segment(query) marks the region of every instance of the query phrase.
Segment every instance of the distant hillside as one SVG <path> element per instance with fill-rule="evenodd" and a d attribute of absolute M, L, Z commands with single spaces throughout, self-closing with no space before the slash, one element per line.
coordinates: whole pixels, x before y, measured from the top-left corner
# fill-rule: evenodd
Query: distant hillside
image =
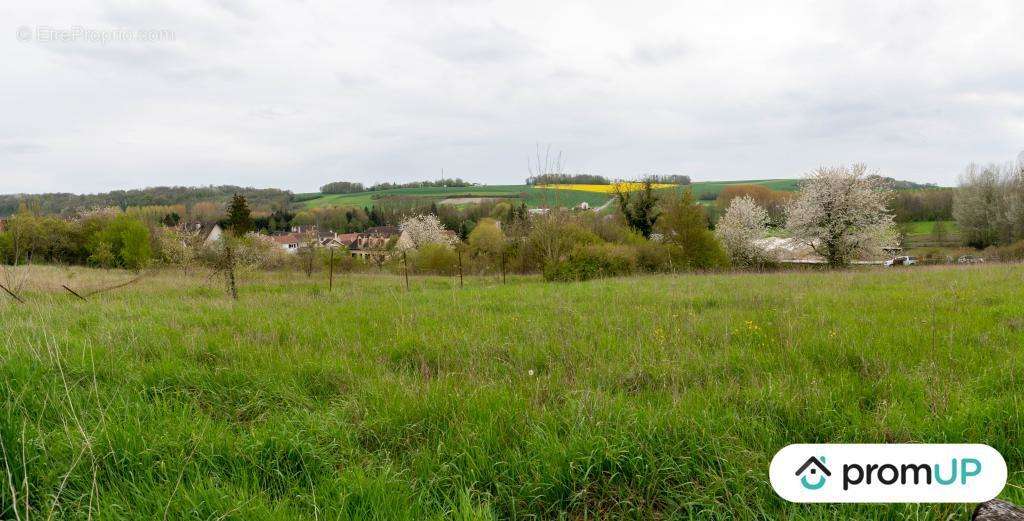
<path fill-rule="evenodd" d="M 348 206 L 367 207 L 377 204 L 386 204 L 391 201 L 397 202 L 417 199 L 427 203 L 474 198 L 501 198 L 524 202 L 531 208 L 546 206 L 574 206 L 586 201 L 591 207 L 602 205 L 610 199 L 610 194 L 594 191 L 545 188 L 531 185 L 477 185 L 466 187 L 434 187 L 404 188 L 345 194 L 297 194 L 295 202 L 307 208 L 329 206 Z M 713 199 L 723 187 L 734 184 L 759 184 L 776 190 L 795 191 L 799 180 L 793 179 L 763 180 L 708 182 L 698 182 L 678 187 L 692 189 L 695 196 Z"/>
<path fill-rule="evenodd" d="M 264 189 L 225 185 L 201 187 L 159 187 L 81 195 L 66 193 L 0 195 L 0 218 L 16 212 L 20 202 L 26 200 L 45 214 L 67 214 L 83 208 L 116 206 L 121 208 L 160 205 L 179 205 L 191 206 L 202 201 L 225 204 L 235 192 L 244 195 L 254 210 L 267 211 L 290 207 L 307 208 L 330 206 L 367 207 L 395 202 L 406 205 L 412 202 L 420 204 L 440 203 L 446 200 L 450 203 L 459 204 L 480 198 L 497 198 L 526 203 L 531 208 L 550 206 L 574 206 L 584 202 L 593 207 L 602 205 L 610 199 L 609 194 L 598 191 L 554 189 L 528 185 L 419 186 L 413 187 L 385 188 L 379 185 L 370 190 L 360 192 L 331 194 L 317 193 L 294 194 L 289 191 L 271 188 Z M 800 179 L 766 179 L 758 180 L 694 182 L 677 188 L 689 188 L 699 200 L 706 204 L 715 199 L 723 187 L 739 184 L 755 184 L 782 191 L 794 191 L 798 189 Z M 935 186 L 892 180 L 893 186 L 900 190 L 929 189 Z"/>
<path fill-rule="evenodd" d="M 180 205 L 191 206 L 196 203 L 203 202 L 227 203 L 231 196 L 237 193 L 245 196 L 252 208 L 258 210 L 271 210 L 289 205 L 293 198 L 292 192 L 276 189 L 261 189 L 228 185 L 200 187 L 154 187 L 136 190 L 122 190 L 103 193 L 82 195 L 67 193 L 27 194 L 14 194 L 0 195 L 0 216 L 7 216 L 15 213 L 22 201 L 29 201 L 33 207 L 46 214 L 68 214 L 80 209 L 115 206 L 121 208 L 160 205 Z"/>
<path fill-rule="evenodd" d="M 447 199 L 488 198 L 510 199 L 516 202 L 524 202 L 530 207 L 553 206 L 573 206 L 586 201 L 589 205 L 602 204 L 609 198 L 606 194 L 572 190 L 553 190 L 524 185 L 477 185 L 466 187 L 436 187 L 402 188 L 347 194 L 299 194 L 296 198 L 306 207 L 341 206 L 367 207 L 395 202 L 407 202 L 411 200 L 418 200 L 427 204 L 438 203 Z"/>

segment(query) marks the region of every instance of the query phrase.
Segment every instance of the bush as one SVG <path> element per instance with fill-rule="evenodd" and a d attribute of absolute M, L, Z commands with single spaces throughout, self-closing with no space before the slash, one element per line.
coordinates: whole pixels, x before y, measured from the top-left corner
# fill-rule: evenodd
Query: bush
<path fill-rule="evenodd" d="M 706 218 L 704 209 L 694 202 L 691 190 L 686 190 L 679 196 L 667 198 L 663 202 L 663 212 L 655 229 L 663 236 L 668 248 L 674 269 L 711 269 L 728 265 L 728 256 L 720 244 L 706 225 Z"/>
<path fill-rule="evenodd" d="M 591 231 L 583 226 L 572 214 L 562 211 L 553 211 L 549 214 L 537 217 L 532 220 L 532 227 L 526 238 L 523 254 L 529 258 L 524 260 L 529 265 L 546 267 L 550 264 L 564 260 L 573 251 L 580 246 L 599 243 L 601 239 Z"/>
<path fill-rule="evenodd" d="M 647 272 L 661 272 L 670 271 L 672 263 L 672 258 L 668 247 L 661 243 L 650 241 L 636 245 L 637 268 L 642 271 Z"/>
<path fill-rule="evenodd" d="M 335 273 L 346 273 L 354 271 L 357 266 L 357 259 L 352 256 L 347 247 L 342 247 L 334 250 L 333 261 L 333 268 Z M 332 258 L 329 250 L 323 255 L 324 266 L 325 270 L 329 270 L 331 266 Z"/>
<path fill-rule="evenodd" d="M 142 222 L 127 216 L 122 215 L 110 220 L 102 230 L 94 237 L 89 249 L 91 254 L 88 260 L 93 264 L 105 268 L 118 267 L 133 270 L 139 270 L 145 267 L 149 262 L 152 254 L 149 230 Z"/>
<path fill-rule="evenodd" d="M 610 277 L 627 275 L 636 271 L 637 261 L 636 249 L 626 245 L 605 243 L 580 246 L 570 254 L 567 259 L 549 264 L 544 268 L 544 276 L 547 281 L 581 281 L 604 277 Z"/>
<path fill-rule="evenodd" d="M 1024 239 L 1005 246 L 1001 246 L 991 247 L 985 250 L 984 257 L 991 258 L 1003 262 L 1019 262 L 1024 261 Z"/>
<path fill-rule="evenodd" d="M 439 275 L 452 275 L 457 273 L 458 265 L 458 261 L 457 252 L 447 245 L 435 243 L 430 243 L 422 246 L 416 250 L 408 252 L 409 258 L 410 269 L 418 273 L 434 274 Z"/>

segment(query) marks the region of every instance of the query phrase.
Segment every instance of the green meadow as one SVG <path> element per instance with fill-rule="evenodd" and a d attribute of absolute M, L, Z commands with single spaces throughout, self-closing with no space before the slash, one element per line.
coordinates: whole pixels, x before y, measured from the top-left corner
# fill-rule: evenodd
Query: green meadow
<path fill-rule="evenodd" d="M 1003 499 L 1024 503 L 1024 418 L 1020 415 L 1024 384 L 1024 266 L 993 265 L 826 272 L 666 275 L 557 284 L 531 277 L 485 278 L 413 278 L 408 292 L 400 276 L 343 274 L 330 292 L 324 279 L 288 273 L 252 274 L 242 278 L 238 303 L 227 298 L 221 283 L 207 274 L 166 271 L 81 301 L 61 289 L 61 283 L 85 293 L 131 278 L 126 272 L 32 267 L 21 305 L 0 294 L 0 442 L 0 519 L 966 519 L 973 505 L 795 505 L 777 498 L 768 482 L 768 461 L 784 445 L 801 442 L 969 442 L 990 444 L 1003 454 L 1011 471 Z"/>
<path fill-rule="evenodd" d="M 438 203 L 448 198 L 507 198 L 517 202 L 524 202 L 530 207 L 553 206 L 564 206 L 571 207 L 585 201 L 592 206 L 600 206 L 609 200 L 610 196 L 606 194 L 576 190 L 560 190 L 540 188 L 524 185 L 484 185 L 486 186 L 402 188 L 347 194 L 324 194 L 316 198 L 305 200 L 300 204 L 307 208 L 330 206 L 347 206 L 366 207 L 391 201 L 414 200 Z M 302 198 L 310 197 L 315 194 L 303 194 Z"/>

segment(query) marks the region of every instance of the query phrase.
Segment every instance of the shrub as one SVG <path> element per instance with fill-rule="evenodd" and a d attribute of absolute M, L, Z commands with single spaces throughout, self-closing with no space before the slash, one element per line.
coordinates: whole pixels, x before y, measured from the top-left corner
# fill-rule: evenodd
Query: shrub
<path fill-rule="evenodd" d="M 658 242 L 646 241 L 636 246 L 637 269 L 646 272 L 662 272 L 671 270 L 672 260 L 671 254 L 667 246 Z"/>
<path fill-rule="evenodd" d="M 112 219 L 96 235 L 91 243 L 89 262 L 102 267 L 118 267 L 134 270 L 140 270 L 148 264 L 152 254 L 149 230 L 141 221 L 122 215 Z"/>
<path fill-rule="evenodd" d="M 456 251 L 446 245 L 435 243 L 431 243 L 425 245 L 414 251 L 408 252 L 410 268 L 416 272 L 441 275 L 452 275 L 457 273 L 458 259 Z"/>
<path fill-rule="evenodd" d="M 673 266 L 680 269 L 710 269 L 728 265 L 728 256 L 707 226 L 707 221 L 703 208 L 694 202 L 691 190 L 686 190 L 680 195 L 663 200 L 663 213 L 657 224 L 656 230 L 663 236 L 671 257 Z"/>
<path fill-rule="evenodd" d="M 1017 262 L 1024 261 L 1024 239 L 1005 246 L 1001 246 L 991 247 L 985 250 L 984 256 L 1004 262 Z"/>
<path fill-rule="evenodd" d="M 567 259 L 548 264 L 543 271 L 545 279 L 551 281 L 581 281 L 604 277 L 621 276 L 631 274 L 636 270 L 637 262 L 636 250 L 630 246 L 618 244 L 603 243 L 586 245 L 579 247 L 571 253 Z"/>
<path fill-rule="evenodd" d="M 333 257 L 333 268 L 336 273 L 346 273 L 354 271 L 357 266 L 357 259 L 352 256 L 347 247 L 342 247 L 335 250 Z M 331 265 L 331 256 L 329 250 L 324 256 L 324 265 L 325 269 L 330 269 Z"/>
<path fill-rule="evenodd" d="M 562 211 L 553 211 L 547 215 L 539 216 L 532 221 L 532 228 L 526 238 L 524 255 L 528 256 L 527 264 L 546 267 L 550 264 L 563 260 L 578 247 L 583 245 L 599 243 L 601 239 L 590 230 L 584 227 L 572 214 Z"/>
<path fill-rule="evenodd" d="M 468 238 L 468 243 L 470 252 L 473 256 L 484 257 L 492 260 L 500 256 L 505 247 L 506 239 L 499 225 L 494 219 L 484 218 L 474 227 Z"/>

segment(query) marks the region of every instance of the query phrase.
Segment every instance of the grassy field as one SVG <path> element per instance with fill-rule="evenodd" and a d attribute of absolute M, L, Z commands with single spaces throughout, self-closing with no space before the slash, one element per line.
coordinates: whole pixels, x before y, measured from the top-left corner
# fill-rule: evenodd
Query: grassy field
<path fill-rule="evenodd" d="M 554 206 L 574 206 L 586 201 L 591 207 L 600 206 L 609 199 L 609 195 L 592 189 L 559 189 L 520 185 L 486 185 L 480 186 L 453 188 L 436 187 L 418 188 L 403 188 L 351 194 L 325 194 L 312 199 L 305 200 L 298 204 L 307 208 L 326 206 L 347 206 L 368 207 L 375 203 L 398 197 L 408 198 L 413 197 L 438 202 L 447 198 L 464 197 L 505 197 L 526 202 L 529 207 Z M 760 184 L 776 190 L 795 191 L 799 180 L 793 179 L 708 182 L 697 182 L 690 185 L 696 198 L 705 193 L 717 193 L 721 188 L 730 184 Z M 300 194 L 304 197 L 312 196 L 316 194 Z"/>
<path fill-rule="evenodd" d="M 564 190 L 546 189 L 523 185 L 508 185 L 506 186 L 479 186 L 459 188 L 403 188 L 351 194 L 340 194 L 326 195 L 300 203 L 303 207 L 340 206 L 351 206 L 366 207 L 395 198 L 419 198 L 429 202 L 439 202 L 447 198 L 478 197 L 510 198 L 514 201 L 523 201 L 530 207 L 553 206 L 574 206 L 584 201 L 593 206 L 598 206 L 610 199 L 607 194 L 578 190 Z"/>
<path fill-rule="evenodd" d="M 462 290 L 452 278 L 414 278 L 408 293 L 397 276 L 341 276 L 333 292 L 301 275 L 268 274 L 245 278 L 237 304 L 205 276 L 164 273 L 82 303 L 59 289 L 62 282 L 83 291 L 126 279 L 125 273 L 35 267 L 24 305 L 0 302 L 0 376 L 4 397 L 0 415 L 0 518 L 143 519 L 593 519 L 597 518 L 806 519 L 967 519 L 969 505 L 794 505 L 775 497 L 767 480 L 768 461 L 779 448 L 794 442 L 973 442 L 990 444 L 1003 453 L 1011 473 L 1003 498 L 1024 503 L 1024 420 L 1020 415 L 1024 385 L 1024 266 L 991 266 L 768 274 L 654 276 L 570 284 L 547 284 L 533 278 L 470 279 Z"/>
<path fill-rule="evenodd" d="M 934 232 L 936 221 L 920 221 L 901 224 L 906 234 L 905 247 L 910 250 L 929 248 L 944 248 L 954 250 L 962 247 L 959 227 L 957 221 L 942 221 L 946 231 L 937 237 Z"/>

